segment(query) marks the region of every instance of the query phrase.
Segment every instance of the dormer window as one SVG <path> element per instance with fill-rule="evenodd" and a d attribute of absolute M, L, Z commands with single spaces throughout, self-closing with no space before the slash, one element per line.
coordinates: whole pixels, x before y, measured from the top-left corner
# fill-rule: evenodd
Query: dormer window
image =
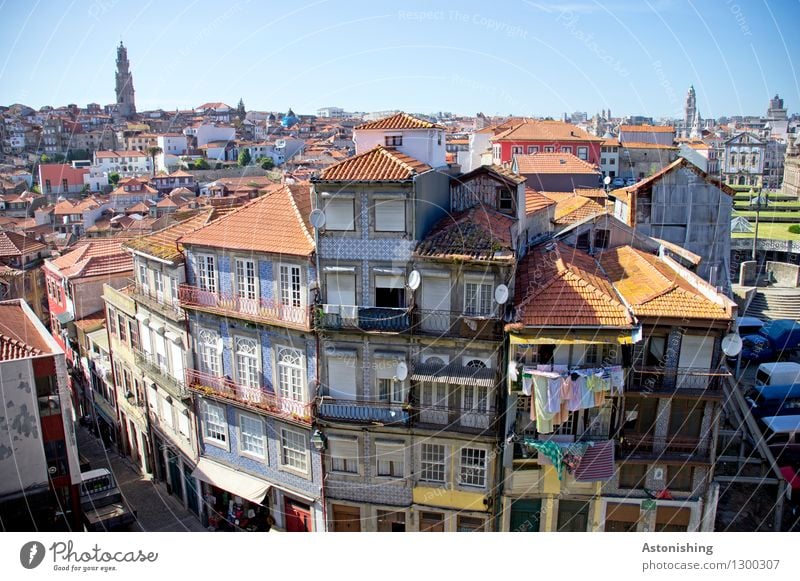
<path fill-rule="evenodd" d="M 403 145 L 403 140 L 402 135 L 398 135 L 394 136 L 385 136 L 385 146 L 390 147 L 398 147 Z"/>
<path fill-rule="evenodd" d="M 512 194 L 510 190 L 505 187 L 501 186 L 497 188 L 497 207 L 499 211 L 503 212 L 512 213 L 514 208 L 514 202 Z"/>

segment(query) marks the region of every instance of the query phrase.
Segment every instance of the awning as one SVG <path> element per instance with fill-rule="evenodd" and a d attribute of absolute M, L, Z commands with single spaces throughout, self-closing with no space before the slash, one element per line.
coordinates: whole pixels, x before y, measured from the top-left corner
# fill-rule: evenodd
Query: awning
<path fill-rule="evenodd" d="M 138 321 L 146 325 L 149 320 L 149 315 L 147 312 L 141 311 L 136 313 L 135 318 Z"/>
<path fill-rule="evenodd" d="M 61 325 L 65 325 L 70 322 L 74 321 L 74 314 L 68 311 L 63 313 L 56 315 L 56 319 L 58 320 Z"/>
<path fill-rule="evenodd" d="M 800 432 L 800 416 L 796 415 L 788 415 L 784 416 L 774 416 L 761 418 L 767 428 L 776 434 L 788 434 Z"/>
<path fill-rule="evenodd" d="M 269 491 L 270 485 L 254 477 L 242 473 L 206 458 L 200 458 L 197 466 L 191 475 L 234 495 L 242 497 L 260 505 Z"/>
<path fill-rule="evenodd" d="M 608 481 L 613 477 L 615 470 L 614 441 L 606 441 L 604 442 L 595 442 L 593 446 L 589 447 L 584 454 L 574 473 L 575 480 L 581 482 Z"/>
<path fill-rule="evenodd" d="M 489 368 L 469 367 L 452 363 L 447 365 L 435 363 L 423 363 L 417 365 L 411 377 L 412 380 L 419 381 L 429 381 L 439 383 L 447 383 L 463 385 L 494 387 L 496 380 L 496 374 L 495 370 Z"/>
<path fill-rule="evenodd" d="M 545 344 L 622 344 L 631 344 L 634 342 L 631 333 L 623 334 L 616 336 L 612 336 L 600 334 L 595 335 L 579 333 L 571 333 L 568 335 L 554 333 L 550 334 L 539 334 L 530 337 L 510 334 L 510 344 L 532 345 Z"/>

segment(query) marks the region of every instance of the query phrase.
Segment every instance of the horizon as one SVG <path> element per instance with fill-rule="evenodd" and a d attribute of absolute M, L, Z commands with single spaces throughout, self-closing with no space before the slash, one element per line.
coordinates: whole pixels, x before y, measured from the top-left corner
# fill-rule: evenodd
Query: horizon
<path fill-rule="evenodd" d="M 563 118 L 564 113 L 585 112 L 590 116 L 606 108 L 616 117 L 638 115 L 658 119 L 681 118 L 687 88 L 694 85 L 701 117 L 763 116 L 773 95 L 780 94 L 789 112 L 800 110 L 800 90 L 794 68 L 799 42 L 788 31 L 796 11 L 792 6 L 741 7 L 728 0 L 716 6 L 696 6 L 689 0 L 656 0 L 652 2 L 541 4 L 525 1 L 504 12 L 487 11 L 474 1 L 452 9 L 443 4 L 405 3 L 403 10 L 362 3 L 335 6 L 326 0 L 270 11 L 247 0 L 240 0 L 206 18 L 204 9 L 215 5 L 199 0 L 155 20 L 152 1 L 143 6 L 98 1 L 53 11 L 53 0 L 44 0 L 31 7 L 20 5 L 4 6 L 0 45 L 7 56 L 0 65 L 0 103 L 21 103 L 32 107 L 113 103 L 116 48 L 121 39 L 128 50 L 138 111 L 191 109 L 205 102 L 221 101 L 234 108 L 241 97 L 249 111 L 286 111 L 291 107 L 299 114 L 314 114 L 319 108 L 333 106 L 353 111 L 401 110 L 420 113 L 445 111 L 460 115 L 509 115 Z M 252 10 L 265 11 L 263 24 L 243 28 Z"/>

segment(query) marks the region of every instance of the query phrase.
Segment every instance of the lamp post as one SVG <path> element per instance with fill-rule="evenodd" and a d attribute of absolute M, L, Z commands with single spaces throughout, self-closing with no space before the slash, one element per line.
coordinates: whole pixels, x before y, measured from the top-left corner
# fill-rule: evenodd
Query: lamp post
<path fill-rule="evenodd" d="M 749 193 L 750 197 L 750 208 L 755 210 L 756 214 L 756 218 L 752 252 L 752 260 L 757 262 L 757 245 L 758 239 L 759 219 L 760 211 L 762 207 L 762 202 L 765 207 L 767 204 L 767 200 L 762 198 L 761 192 L 753 199 L 754 190 L 751 188 Z"/>

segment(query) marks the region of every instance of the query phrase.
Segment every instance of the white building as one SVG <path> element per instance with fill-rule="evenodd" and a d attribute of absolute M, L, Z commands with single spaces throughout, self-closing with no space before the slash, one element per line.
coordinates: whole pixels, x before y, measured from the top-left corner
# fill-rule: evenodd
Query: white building
<path fill-rule="evenodd" d="M 619 156 L 620 142 L 614 137 L 607 133 L 604 137 L 605 141 L 601 144 L 600 167 L 601 172 L 604 177 L 608 176 L 612 178 L 619 176 Z"/>
<path fill-rule="evenodd" d="M 157 145 L 162 151 L 155 158 L 157 172 L 170 172 L 176 170 L 180 165 L 180 157 L 188 154 L 188 140 L 186 135 L 180 134 L 164 134 L 157 137 Z"/>
<path fill-rule="evenodd" d="M 343 109 L 338 107 L 324 107 L 317 110 L 317 117 L 334 118 L 341 118 L 345 117 L 345 113 Z"/>
<path fill-rule="evenodd" d="M 89 173 L 83 175 L 84 184 L 88 187 L 89 191 L 94 192 L 101 192 L 109 186 L 108 173 L 97 167 L 89 167 Z"/>
<path fill-rule="evenodd" d="M 375 121 L 370 121 L 354 128 L 353 135 L 357 155 L 368 151 L 379 145 L 395 149 L 402 153 L 436 168 L 446 166 L 446 146 L 443 126 L 401 112 L 391 116 Z"/>
<path fill-rule="evenodd" d="M 134 176 L 152 173 L 152 161 L 147 152 L 137 151 L 123 151 L 99 151 L 94 153 L 94 169 L 107 173 L 115 172 L 123 176 Z"/>
<path fill-rule="evenodd" d="M 200 147 L 214 141 L 231 141 L 235 139 L 236 133 L 234 127 L 224 126 L 219 126 L 212 124 L 202 124 L 195 126 L 186 128 L 183 132 L 185 136 L 192 136 L 196 138 L 196 146 Z"/>

